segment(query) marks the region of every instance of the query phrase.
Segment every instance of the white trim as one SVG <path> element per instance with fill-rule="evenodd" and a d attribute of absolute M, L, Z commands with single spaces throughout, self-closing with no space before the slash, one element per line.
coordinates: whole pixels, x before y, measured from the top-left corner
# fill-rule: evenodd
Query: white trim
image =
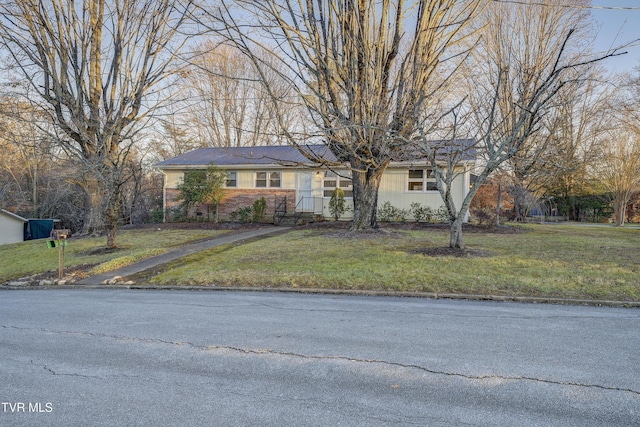
<path fill-rule="evenodd" d="M 436 193 L 440 192 L 436 189 L 428 189 L 428 183 L 436 183 L 436 178 L 431 176 L 427 172 L 433 173 L 432 167 L 426 166 L 424 167 L 410 167 L 406 169 L 404 191 L 405 194 L 423 194 Z M 422 188 L 419 190 L 409 190 L 409 182 L 421 183 Z M 418 171 L 422 171 L 422 176 L 420 179 L 416 178 L 410 178 L 409 174 L 413 170 Z"/>
<path fill-rule="evenodd" d="M 283 174 L 282 170 L 277 170 L 267 171 L 260 169 L 256 169 L 253 174 L 254 178 L 253 183 L 255 189 L 283 189 Z M 266 173 L 265 183 L 265 187 L 261 187 L 257 186 L 257 180 L 258 182 L 257 175 L 259 173 Z M 271 186 L 271 174 L 275 172 L 279 174 L 279 186 Z"/>
<path fill-rule="evenodd" d="M 11 212 L 7 211 L 3 209 L 0 209 L 0 212 L 14 219 L 24 222 L 28 222 L 28 219 L 22 217 L 18 215 Z"/>
<path fill-rule="evenodd" d="M 285 169 L 283 170 L 291 169 L 314 170 L 318 168 L 318 165 L 312 164 L 306 164 L 302 165 L 296 164 L 248 164 L 226 165 L 222 165 L 212 164 L 217 168 L 225 170 L 261 170 L 265 169 L 269 170 L 278 169 Z M 169 165 L 155 168 L 163 170 L 174 170 L 197 169 L 204 169 L 211 165 Z"/>
<path fill-rule="evenodd" d="M 229 170 L 225 170 L 226 174 L 225 185 L 224 183 L 224 188 L 234 189 L 238 189 L 239 188 L 238 183 L 238 171 L 234 169 L 227 169 Z M 229 181 L 228 177 L 230 173 L 235 173 L 235 181 L 236 185 L 234 186 L 229 186 L 227 185 L 227 181 Z"/>
<path fill-rule="evenodd" d="M 163 201 L 162 208 L 163 218 L 162 222 L 164 223 L 166 222 L 166 218 L 167 194 L 167 175 L 164 171 L 163 169 L 159 169 L 160 172 L 163 176 Z"/>
<path fill-rule="evenodd" d="M 331 167 L 324 166 L 314 163 L 306 163 L 302 164 L 296 163 L 289 164 L 285 163 L 261 164 L 255 164 L 247 163 L 224 165 L 218 165 L 214 163 L 213 166 L 226 170 L 241 170 L 280 169 L 318 170 L 339 170 L 344 168 L 348 168 L 348 164 L 344 164 L 340 166 L 335 165 Z M 425 160 L 419 161 L 390 162 L 388 168 L 424 168 L 431 167 L 431 163 Z M 211 165 L 194 165 L 177 165 L 155 166 L 156 169 L 164 170 L 202 169 Z M 462 160 L 456 163 L 456 166 L 467 166 L 475 163 L 471 160 Z M 447 162 L 437 162 L 437 164 L 446 166 Z"/>

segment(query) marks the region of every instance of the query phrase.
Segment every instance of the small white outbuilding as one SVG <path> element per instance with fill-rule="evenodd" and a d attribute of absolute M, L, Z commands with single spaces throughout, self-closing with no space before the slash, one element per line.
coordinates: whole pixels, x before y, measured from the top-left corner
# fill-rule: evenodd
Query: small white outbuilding
<path fill-rule="evenodd" d="M 25 229 L 28 220 L 18 215 L 12 213 L 3 209 L 0 209 L 0 244 L 6 244 L 20 242 L 24 241 Z"/>

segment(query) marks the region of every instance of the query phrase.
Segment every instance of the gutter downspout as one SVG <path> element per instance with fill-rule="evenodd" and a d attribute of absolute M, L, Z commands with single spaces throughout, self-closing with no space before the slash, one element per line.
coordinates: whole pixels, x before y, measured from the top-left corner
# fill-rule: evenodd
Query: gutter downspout
<path fill-rule="evenodd" d="M 163 176 L 163 195 L 162 208 L 163 218 L 161 222 L 166 223 L 166 196 L 167 178 L 167 174 L 162 169 L 158 169 Z"/>
<path fill-rule="evenodd" d="M 470 176 L 470 170 L 468 167 L 468 163 L 466 162 L 464 163 L 463 184 L 463 195 L 462 199 L 464 202 L 464 200 L 467 196 L 468 195 L 471 183 Z M 465 217 L 463 220 L 464 224 L 469 222 L 470 214 L 470 210 L 467 210 Z"/>

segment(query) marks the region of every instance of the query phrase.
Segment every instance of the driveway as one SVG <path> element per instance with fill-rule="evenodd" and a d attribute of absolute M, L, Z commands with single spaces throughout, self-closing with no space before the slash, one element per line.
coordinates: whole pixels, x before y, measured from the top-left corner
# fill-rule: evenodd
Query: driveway
<path fill-rule="evenodd" d="M 0 291 L 0 426 L 117 426 L 212 426 L 266 425 L 317 426 L 340 425 L 349 426 L 406 425 L 429 426 L 529 426 L 640 425 L 640 310 L 630 309 L 399 298 L 200 291 L 149 291 L 72 289 Z"/>

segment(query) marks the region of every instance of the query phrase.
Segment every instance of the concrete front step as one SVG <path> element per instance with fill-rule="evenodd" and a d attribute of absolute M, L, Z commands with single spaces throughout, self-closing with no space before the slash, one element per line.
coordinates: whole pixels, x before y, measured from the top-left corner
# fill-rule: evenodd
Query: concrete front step
<path fill-rule="evenodd" d="M 282 218 L 278 224 L 280 226 L 287 226 L 304 225 L 310 223 L 316 222 L 316 215 L 312 213 L 300 213 L 298 214 L 287 214 Z"/>

